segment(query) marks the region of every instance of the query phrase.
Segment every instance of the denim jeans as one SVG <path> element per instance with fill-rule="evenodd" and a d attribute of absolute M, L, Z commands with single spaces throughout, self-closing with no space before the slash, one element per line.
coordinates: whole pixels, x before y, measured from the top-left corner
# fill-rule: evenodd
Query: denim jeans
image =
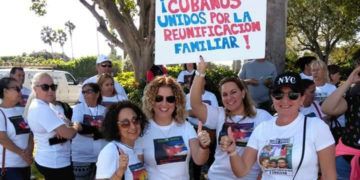
<path fill-rule="evenodd" d="M 343 156 L 337 156 L 336 159 L 336 166 L 337 176 L 337 180 L 348 180 L 350 179 L 350 175 L 351 167 L 348 161 L 343 158 Z"/>

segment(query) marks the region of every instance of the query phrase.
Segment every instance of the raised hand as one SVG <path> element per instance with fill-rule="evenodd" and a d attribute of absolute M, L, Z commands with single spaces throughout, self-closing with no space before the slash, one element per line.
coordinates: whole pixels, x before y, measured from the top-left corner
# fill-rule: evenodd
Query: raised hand
<path fill-rule="evenodd" d="M 360 66 L 356 68 L 355 68 L 349 76 L 347 81 L 350 81 L 351 84 L 354 83 L 360 82 Z"/>
<path fill-rule="evenodd" d="M 200 58 L 200 61 L 197 66 L 197 71 L 202 74 L 204 74 L 206 70 L 207 63 L 205 63 L 204 59 L 200 54 L 199 60 Z"/>
<path fill-rule="evenodd" d="M 120 171 L 125 172 L 127 168 L 129 159 L 128 155 L 121 149 L 119 149 L 119 170 L 122 170 Z"/>
<path fill-rule="evenodd" d="M 221 150 L 226 152 L 230 154 L 236 153 L 236 144 L 233 133 L 230 125 L 227 130 L 227 134 L 229 135 L 225 136 L 222 136 L 220 140 L 220 144 Z"/>
<path fill-rule="evenodd" d="M 203 149 L 208 148 L 211 142 L 210 136 L 208 132 L 204 130 L 203 129 L 203 125 L 201 121 L 199 121 L 198 128 L 197 132 L 200 145 Z"/>

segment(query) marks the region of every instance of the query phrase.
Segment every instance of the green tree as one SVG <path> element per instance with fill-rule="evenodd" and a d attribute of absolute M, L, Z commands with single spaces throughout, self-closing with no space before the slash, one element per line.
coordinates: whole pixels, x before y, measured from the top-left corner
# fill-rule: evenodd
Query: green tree
<path fill-rule="evenodd" d="M 55 40 L 58 44 L 59 42 L 60 47 L 61 46 L 63 56 L 65 54 L 64 51 L 64 45 L 67 40 L 67 34 L 63 31 L 65 30 L 59 29 L 55 32 L 57 32 L 57 36 Z"/>
<path fill-rule="evenodd" d="M 71 49 L 72 60 L 74 58 L 73 49 L 73 40 L 72 38 L 73 32 L 76 27 L 70 20 L 65 23 L 65 28 L 69 33 L 70 37 Z"/>
<path fill-rule="evenodd" d="M 52 46 L 55 41 L 56 43 L 57 36 L 57 32 L 52 29 L 52 28 L 48 26 L 44 26 L 41 30 L 41 38 L 44 43 L 49 45 L 51 48 L 51 52 L 54 53 L 53 48 L 53 46 Z"/>
<path fill-rule="evenodd" d="M 336 46 L 338 44 L 342 42 L 351 40 L 356 38 L 356 34 L 360 29 L 360 4 L 358 1 L 350 0 L 293 0 L 289 1 L 288 14 L 288 37 L 295 37 L 300 45 L 300 50 L 309 50 L 316 54 L 321 59 L 327 63 L 329 58 L 329 56 Z"/>

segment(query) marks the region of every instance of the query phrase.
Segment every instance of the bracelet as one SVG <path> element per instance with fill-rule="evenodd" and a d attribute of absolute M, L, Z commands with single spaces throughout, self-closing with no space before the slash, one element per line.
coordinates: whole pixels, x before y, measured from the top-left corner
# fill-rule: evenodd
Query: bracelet
<path fill-rule="evenodd" d="M 229 156 L 233 156 L 237 155 L 237 154 L 236 150 L 232 151 L 234 152 L 228 153 Z"/>
<path fill-rule="evenodd" d="M 200 72 L 196 70 L 195 73 L 195 75 L 201 77 L 205 77 L 206 73 L 200 73 Z"/>

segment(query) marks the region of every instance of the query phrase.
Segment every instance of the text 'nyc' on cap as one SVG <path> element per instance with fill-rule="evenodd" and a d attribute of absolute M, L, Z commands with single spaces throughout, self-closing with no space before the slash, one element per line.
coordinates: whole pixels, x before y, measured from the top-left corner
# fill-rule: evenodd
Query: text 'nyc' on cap
<path fill-rule="evenodd" d="M 112 62 L 111 61 L 108 56 L 104 55 L 99 55 L 96 61 L 96 64 L 100 64 L 104 62 L 108 61 Z"/>
<path fill-rule="evenodd" d="M 298 73 L 290 72 L 286 72 L 281 74 L 276 77 L 274 82 L 273 91 L 275 91 L 279 90 L 283 87 L 288 87 L 292 89 L 292 91 L 297 92 L 302 92 L 303 90 L 301 79 L 300 75 Z"/>

